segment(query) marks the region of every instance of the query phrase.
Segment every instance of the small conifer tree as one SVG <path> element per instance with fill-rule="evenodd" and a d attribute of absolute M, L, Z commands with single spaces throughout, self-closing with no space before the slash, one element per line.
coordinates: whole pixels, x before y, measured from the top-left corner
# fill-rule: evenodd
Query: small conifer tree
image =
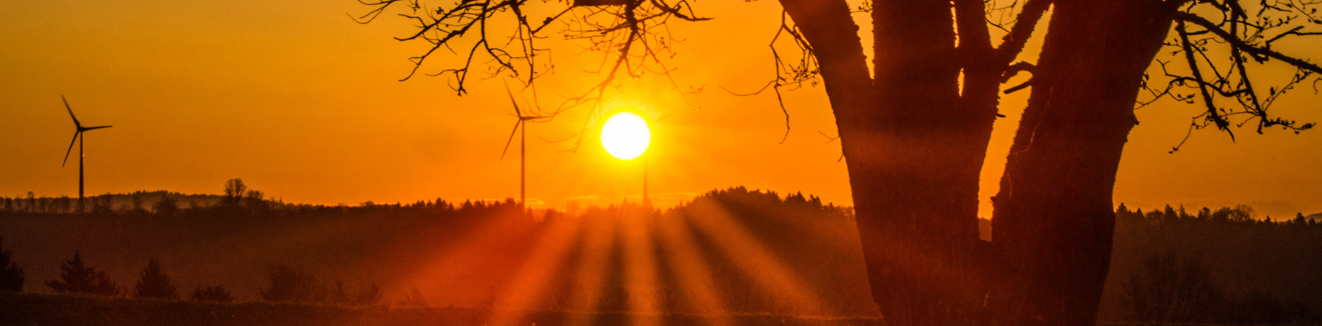
<path fill-rule="evenodd" d="M 12 261 L 12 251 L 7 251 L 3 249 L 3 237 L 0 237 L 0 292 L 20 292 L 25 279 L 25 275 L 22 268 Z"/>
<path fill-rule="evenodd" d="M 150 259 L 147 265 L 140 274 L 140 278 L 135 287 L 135 296 L 141 298 L 166 299 L 177 299 L 176 288 L 169 276 L 162 271 L 159 263 L 154 259 Z"/>
<path fill-rule="evenodd" d="M 75 255 L 72 259 L 61 265 L 62 272 L 61 276 L 61 280 L 52 280 L 47 282 L 48 286 L 57 292 L 66 293 L 81 293 L 111 296 L 115 296 L 120 293 L 117 285 L 110 281 L 103 271 L 98 271 L 93 267 L 85 267 L 79 251 L 75 251 Z"/>

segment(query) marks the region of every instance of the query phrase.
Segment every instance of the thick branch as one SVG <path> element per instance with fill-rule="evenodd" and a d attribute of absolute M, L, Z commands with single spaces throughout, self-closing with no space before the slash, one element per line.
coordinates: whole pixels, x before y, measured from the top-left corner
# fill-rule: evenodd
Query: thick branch
<path fill-rule="evenodd" d="M 1003 64 L 1008 65 L 1021 52 L 1027 41 L 1031 36 L 1038 22 L 1043 16 L 1050 6 L 1050 0 L 1028 0 L 1016 20 L 1014 25 L 1009 32 L 1003 39 L 1001 44 L 996 48 L 998 60 Z"/>

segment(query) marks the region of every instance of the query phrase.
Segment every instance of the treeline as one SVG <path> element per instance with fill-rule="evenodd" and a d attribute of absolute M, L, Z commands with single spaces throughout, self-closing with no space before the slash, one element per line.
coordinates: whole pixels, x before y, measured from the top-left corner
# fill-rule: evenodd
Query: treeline
<path fill-rule="evenodd" d="M 82 248 L 81 255 L 104 257 L 105 271 L 126 271 L 142 267 L 131 265 L 154 259 L 176 271 L 191 290 L 225 284 L 236 300 L 281 300 L 334 303 L 351 302 L 366 290 L 324 280 L 345 280 L 352 284 L 380 283 L 376 290 L 402 304 L 475 306 L 576 311 L 631 311 L 639 306 L 638 293 L 646 293 L 653 309 L 663 312 L 714 313 L 789 313 L 824 316 L 874 316 L 851 211 L 802 194 L 783 195 L 737 187 L 705 194 L 684 205 L 663 211 L 634 204 L 587 208 L 573 215 L 551 210 L 525 211 L 511 199 L 496 202 L 472 201 L 454 203 L 443 200 L 349 206 L 293 205 L 267 199 L 233 179 L 213 205 L 170 205 L 168 196 L 142 208 L 92 209 L 84 213 L 59 213 L 21 208 L 0 212 L 0 233 L 19 240 L 24 267 L 36 269 L 37 280 L 54 278 L 59 272 L 46 262 Z M 568 244 L 561 266 L 527 266 L 542 253 L 539 246 L 567 227 L 577 232 L 561 240 Z M 518 301 L 514 280 L 529 273 L 547 275 L 538 299 Z M 650 284 L 636 284 L 630 265 L 641 252 L 651 256 Z M 703 265 L 701 289 L 684 277 L 695 272 L 689 264 Z M 291 289 L 275 287 L 262 279 L 287 279 Z M 691 299 L 709 291 L 719 306 Z M 754 259 L 734 248 L 765 248 Z M 769 276 L 794 280 L 796 286 L 768 283 Z"/>
<path fill-rule="evenodd" d="M 134 287 L 123 289 L 106 275 L 106 271 L 86 265 L 79 250 L 75 252 L 72 258 L 60 264 L 61 273 L 58 279 L 46 281 L 44 285 L 54 293 L 117 297 L 123 296 L 144 299 L 178 300 L 182 297 L 173 279 L 156 259 L 150 259 L 140 272 Z M 269 282 L 260 295 L 261 301 L 330 304 L 349 306 L 362 306 L 375 305 L 382 302 L 383 292 L 375 283 L 365 286 L 354 292 L 346 289 L 344 281 L 323 282 L 312 272 L 283 265 L 269 267 L 266 277 Z M 11 260 L 13 253 L 3 249 L 3 239 L 0 237 L 0 292 L 22 292 L 26 278 L 23 269 Z M 233 302 L 235 297 L 222 285 L 198 286 L 187 298 L 195 301 L 225 303 Z M 425 298 L 415 290 L 399 304 L 407 306 L 425 302 Z"/>
<path fill-rule="evenodd" d="M 1131 210 L 1122 204 L 1118 209 L 1111 272 L 1106 286 L 1101 317 L 1106 320 L 1169 323 L 1215 323 L 1254 324 L 1315 323 L 1322 308 L 1322 277 L 1317 277 L 1322 269 L 1322 225 L 1317 219 L 1298 214 L 1293 219 L 1278 221 L 1256 217 L 1251 207 L 1241 205 L 1216 209 L 1204 208 L 1191 212 L 1182 207 L 1166 207 L 1153 211 Z"/>
<path fill-rule="evenodd" d="M 80 214 L 72 200 L 33 197 L 0 199 L 0 233 L 15 253 L 9 264 L 27 269 L 27 279 L 43 280 L 55 279 L 64 272 L 53 261 L 62 261 L 77 251 L 80 257 L 96 257 L 101 272 L 121 273 L 143 267 L 141 263 L 152 259 L 178 272 L 182 288 L 196 289 L 201 297 L 228 297 L 240 301 L 263 300 L 350 304 L 363 304 L 395 292 L 399 302 L 414 304 L 425 297 L 410 289 L 420 265 L 480 225 L 499 225 L 506 233 L 497 239 L 506 245 L 490 254 L 499 257 L 456 268 L 499 269 L 524 251 L 542 216 L 534 218 L 523 213 L 513 200 L 452 203 L 442 200 L 382 205 L 369 202 L 358 206 L 294 205 L 271 199 L 236 179 L 225 182 L 222 195 L 184 195 L 159 191 L 91 197 Z M 489 278 L 474 281 L 486 288 L 478 295 L 490 302 L 490 288 L 499 282 Z M 452 304 L 471 305 L 479 301 L 470 296 Z M 29 291 L 54 291 L 58 289 L 29 286 Z M 110 281 L 122 280 L 123 275 L 108 274 Z M 290 281 L 270 283 L 268 278 Z"/>
<path fill-rule="evenodd" d="M 268 198 L 264 192 L 250 188 L 240 178 L 226 181 L 222 195 L 196 194 L 190 195 L 164 191 L 137 191 L 126 194 L 105 194 L 87 197 L 80 211 L 77 199 L 66 196 L 54 197 L 38 197 L 31 191 L 24 197 L 0 197 L 0 212 L 17 215 L 38 214 L 60 215 L 77 214 L 100 216 L 140 215 L 146 217 L 194 217 L 238 215 L 268 217 L 332 214 L 346 215 L 388 213 L 423 214 L 441 215 L 463 210 L 488 212 L 490 208 L 518 206 L 511 197 L 501 201 L 468 201 L 456 204 L 438 198 L 432 201 L 418 201 L 411 203 L 379 204 L 369 201 L 354 205 L 333 205 L 288 204 L 279 199 Z M 556 212 L 541 210 L 550 214 Z"/>
<path fill-rule="evenodd" d="M 0 267 L 23 265 L 30 280 L 56 280 L 62 272 L 56 264 L 78 250 L 104 272 L 134 271 L 153 260 L 168 268 L 178 289 L 207 289 L 222 284 L 235 301 L 285 301 L 360 305 L 379 294 L 381 302 L 419 306 L 458 306 L 567 311 L 653 311 L 703 314 L 764 313 L 822 316 L 875 316 L 852 210 L 800 194 L 780 194 L 737 187 L 709 192 L 667 211 L 633 204 L 586 208 L 570 214 L 551 210 L 527 211 L 513 200 L 451 202 L 440 199 L 407 203 L 336 206 L 285 204 L 232 180 L 209 204 L 190 205 L 146 204 L 135 210 L 131 199 L 114 209 L 71 213 L 45 212 L 30 200 L 0 212 L 0 231 L 16 253 Z M 1259 218 L 1246 206 L 1188 211 L 1174 206 L 1152 211 L 1132 210 L 1122 205 L 1117 211 L 1113 258 L 1099 319 L 1108 322 L 1166 322 L 1271 323 L 1316 321 L 1322 305 L 1322 277 L 1322 224 L 1302 215 L 1279 223 Z"/>
<path fill-rule="evenodd" d="M 50 214 L 95 213 L 99 214 L 110 213 L 147 213 L 162 212 L 166 213 L 191 208 L 202 208 L 216 205 L 221 201 L 222 195 L 186 194 L 163 191 L 136 191 L 128 194 L 105 194 L 89 196 L 85 200 L 80 211 L 78 204 L 78 199 L 66 196 L 52 197 L 38 197 L 34 192 L 28 192 L 25 196 L 15 197 L 0 197 L 0 212 L 7 213 Z M 280 201 L 270 201 L 278 206 Z"/>

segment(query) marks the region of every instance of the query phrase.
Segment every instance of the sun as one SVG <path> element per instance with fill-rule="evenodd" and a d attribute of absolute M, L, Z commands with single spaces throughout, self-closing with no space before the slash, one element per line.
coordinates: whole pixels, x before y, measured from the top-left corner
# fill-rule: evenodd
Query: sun
<path fill-rule="evenodd" d="M 651 131 L 646 120 L 634 112 L 619 112 L 610 116 L 602 126 L 600 137 L 603 148 L 613 157 L 623 160 L 631 160 L 640 156 L 649 148 L 651 139 Z"/>

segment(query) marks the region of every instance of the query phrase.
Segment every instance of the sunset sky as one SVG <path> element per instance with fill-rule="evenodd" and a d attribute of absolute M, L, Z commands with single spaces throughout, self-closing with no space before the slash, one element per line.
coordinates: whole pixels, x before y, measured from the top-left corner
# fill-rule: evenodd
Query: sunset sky
<path fill-rule="evenodd" d="M 426 44 L 392 40 L 413 30 L 409 21 L 391 16 L 363 26 L 349 18 L 369 9 L 353 1 L 0 1 L 0 196 L 77 196 L 77 148 L 66 166 L 60 166 L 74 129 L 59 97 L 63 93 L 84 125 L 115 125 L 86 134 L 87 195 L 161 189 L 186 193 L 220 193 L 226 179 L 242 178 L 250 187 L 287 202 L 325 204 L 393 203 L 442 198 L 454 201 L 519 197 L 517 138 L 503 161 L 500 154 L 515 120 L 501 77 L 484 79 L 475 72 L 462 98 L 450 89 L 453 78 L 420 76 L 401 83 L 413 65 L 405 59 L 425 51 Z M 605 109 L 631 104 L 653 117 L 670 116 L 653 127 L 653 144 L 647 153 L 650 193 L 664 207 L 713 189 L 734 186 L 817 195 L 838 205 L 851 205 L 849 182 L 838 143 L 823 136 L 837 134 L 823 87 L 808 87 L 784 93 L 791 129 L 784 143 L 785 119 L 772 93 L 740 98 L 720 89 L 753 92 L 775 76 L 768 44 L 781 20 L 778 2 L 698 1 L 697 12 L 717 18 L 709 22 L 671 24 L 677 43 L 673 78 L 683 87 L 705 87 L 702 93 L 682 95 L 657 75 L 621 80 Z M 1212 130 L 1195 131 L 1179 153 L 1166 153 L 1181 140 L 1200 107 L 1166 100 L 1136 111 L 1140 123 L 1129 136 L 1115 189 L 1115 202 L 1146 209 L 1170 203 L 1195 207 L 1246 204 L 1275 219 L 1322 212 L 1322 129 L 1295 134 L 1275 129 L 1258 136 L 1250 127 L 1236 129 L 1236 140 Z M 528 128 L 528 196 L 535 207 L 562 207 L 572 200 L 590 206 L 637 200 L 642 191 L 641 161 L 622 162 L 604 153 L 591 128 L 575 153 L 573 138 L 593 123 L 585 106 Z M 602 77 L 591 72 L 602 54 L 582 51 L 580 41 L 549 41 L 557 69 L 537 86 L 539 106 L 555 107 L 563 97 L 577 95 Z M 980 215 L 988 217 L 1010 142 L 1028 91 L 1002 96 L 1001 113 L 983 172 Z M 1322 122 L 1322 98 L 1307 84 L 1284 97 L 1274 112 L 1304 122 Z M 422 69 L 430 73 L 461 63 L 462 56 L 442 52 Z M 1300 56 L 1322 61 L 1322 42 L 1287 49 Z M 543 17 L 562 3 L 539 4 L 532 17 Z M 532 92 L 515 89 L 521 105 L 531 105 Z M 864 34 L 870 33 L 867 14 L 855 14 Z M 1035 60 L 1035 47 L 1020 58 Z"/>

